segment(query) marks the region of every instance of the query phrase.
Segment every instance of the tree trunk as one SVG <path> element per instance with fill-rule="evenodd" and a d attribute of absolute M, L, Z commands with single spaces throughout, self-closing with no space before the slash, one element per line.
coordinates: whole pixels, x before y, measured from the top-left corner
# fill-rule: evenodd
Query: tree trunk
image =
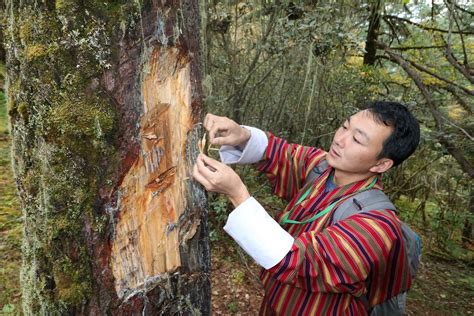
<path fill-rule="evenodd" d="M 371 4 L 371 12 L 369 18 L 369 23 L 366 40 L 365 47 L 366 53 L 365 51 L 363 62 L 364 65 L 374 65 L 376 60 L 377 45 L 376 43 L 378 36 L 380 24 L 380 18 L 381 4 L 379 0 Z"/>
<path fill-rule="evenodd" d="M 5 18 L 5 0 L 0 0 L 0 20 L 1 18 L 0 27 L 0 60 L 4 65 L 5 63 L 5 55 L 6 55 L 4 43 L 4 30 L 5 24 L 4 26 Z M 1 89 L 3 89 L 3 77 L 2 80 L 2 85 Z"/>
<path fill-rule="evenodd" d="M 210 314 L 209 251 L 204 191 L 188 178 L 197 151 L 198 125 L 201 103 L 199 60 L 199 13 L 197 1 L 173 1 L 21 0 L 6 0 L 8 21 L 4 34 L 7 48 L 8 100 L 13 139 L 12 150 L 15 176 L 24 215 L 23 265 L 21 273 L 24 314 L 91 314 L 96 315 L 167 314 Z"/>
<path fill-rule="evenodd" d="M 469 217 L 466 217 L 464 221 L 462 233 L 462 239 L 463 243 L 466 247 L 470 246 L 473 242 L 473 224 Z M 470 190 L 470 195 L 468 207 L 469 215 L 472 216 L 474 215 L 474 191 L 471 187 Z"/>

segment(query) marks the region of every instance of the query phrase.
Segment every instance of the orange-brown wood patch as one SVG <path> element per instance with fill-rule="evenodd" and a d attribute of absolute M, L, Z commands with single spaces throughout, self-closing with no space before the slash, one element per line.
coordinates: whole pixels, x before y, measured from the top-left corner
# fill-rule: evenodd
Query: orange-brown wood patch
<path fill-rule="evenodd" d="M 162 273 L 172 271 L 180 266 L 178 220 L 185 207 L 187 173 L 185 160 L 185 148 L 187 133 L 192 126 L 191 109 L 190 63 L 174 48 L 163 48 L 154 50 L 149 61 L 144 67 L 141 89 L 144 107 L 140 125 L 140 137 L 141 149 L 138 157 L 124 178 L 120 188 L 121 195 L 119 201 L 120 214 L 115 230 L 115 235 L 112 245 L 112 267 L 116 282 L 116 289 L 119 296 L 139 288 L 149 279 Z"/>

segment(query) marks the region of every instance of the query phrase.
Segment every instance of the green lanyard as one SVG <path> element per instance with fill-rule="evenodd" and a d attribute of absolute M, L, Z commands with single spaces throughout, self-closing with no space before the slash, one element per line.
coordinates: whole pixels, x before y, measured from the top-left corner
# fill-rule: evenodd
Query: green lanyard
<path fill-rule="evenodd" d="M 339 200 L 332 203 L 323 210 L 324 211 L 319 212 L 309 219 L 303 221 L 299 221 L 288 219 L 290 215 L 303 200 L 307 197 L 313 187 L 308 188 L 308 189 L 298 200 L 294 206 L 292 210 L 284 214 L 282 219 L 280 221 L 280 225 L 289 224 L 304 224 L 312 222 L 328 213 L 340 202 L 342 202 L 355 195 L 361 192 L 371 189 L 377 182 L 376 176 L 369 185 L 363 190 L 355 192 Z"/>

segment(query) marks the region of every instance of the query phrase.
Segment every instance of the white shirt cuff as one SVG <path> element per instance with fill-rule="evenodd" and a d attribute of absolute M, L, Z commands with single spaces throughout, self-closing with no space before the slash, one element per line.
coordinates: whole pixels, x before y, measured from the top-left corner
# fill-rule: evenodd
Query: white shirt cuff
<path fill-rule="evenodd" d="M 221 146 L 219 151 L 220 157 L 222 162 L 226 164 L 250 164 L 255 163 L 261 160 L 263 156 L 268 145 L 268 138 L 266 134 L 261 130 L 257 128 L 242 125 L 241 126 L 251 131 L 251 136 L 243 150 L 233 146 L 225 145 Z"/>
<path fill-rule="evenodd" d="M 248 254 L 260 265 L 266 269 L 270 269 L 282 260 L 289 252 L 294 242 L 294 238 L 279 225 L 252 196 L 242 203 L 233 211 L 230 214 L 224 229 L 244 250 Z"/>

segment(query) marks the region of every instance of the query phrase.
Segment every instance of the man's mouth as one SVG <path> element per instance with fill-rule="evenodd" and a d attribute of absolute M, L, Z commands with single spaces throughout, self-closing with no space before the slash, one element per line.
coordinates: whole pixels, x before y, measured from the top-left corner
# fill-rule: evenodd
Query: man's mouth
<path fill-rule="evenodd" d="M 333 146 L 331 146 L 330 149 L 330 154 L 331 154 L 336 157 L 340 157 L 340 154 L 339 153 L 335 151 Z"/>

